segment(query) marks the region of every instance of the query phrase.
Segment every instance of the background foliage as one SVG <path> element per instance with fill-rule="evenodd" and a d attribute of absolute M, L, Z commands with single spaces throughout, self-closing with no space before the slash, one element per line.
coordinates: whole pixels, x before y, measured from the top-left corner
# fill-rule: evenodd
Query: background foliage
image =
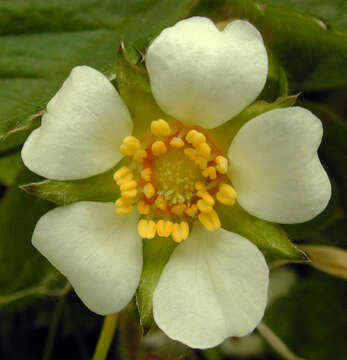
<path fill-rule="evenodd" d="M 333 197 L 327 209 L 317 218 L 305 224 L 285 226 L 286 234 L 298 244 L 319 244 L 347 248 L 347 225 L 345 220 L 347 185 L 347 126 L 345 122 L 347 95 L 347 4 L 345 0 L 160 0 L 0 0 L 0 178 L 1 188 L 0 213 L 0 359 L 57 359 L 61 358 L 88 359 L 92 353 L 102 318 L 89 312 L 69 289 L 67 283 L 31 245 L 30 240 L 37 219 L 54 205 L 50 202 L 29 196 L 17 186 L 41 180 L 23 167 L 19 153 L 25 138 L 32 129 L 39 125 L 40 115 L 48 101 L 61 85 L 73 66 L 84 64 L 92 66 L 109 75 L 113 75 L 117 49 L 123 41 L 133 58 L 138 59 L 149 43 L 162 29 L 189 15 L 207 15 L 218 23 L 238 17 L 251 21 L 262 33 L 270 55 L 269 79 L 260 99 L 272 102 L 279 96 L 301 93 L 296 103 L 308 108 L 321 118 L 325 131 L 320 153 L 333 184 Z M 330 358 L 343 359 L 347 353 L 344 335 L 347 330 L 346 302 L 347 296 L 344 280 L 322 273 L 307 265 L 290 265 L 300 277 L 288 294 L 277 299 L 267 310 L 265 321 L 295 353 L 307 359 L 324 360 Z M 132 343 L 121 335 L 113 346 L 110 358 L 133 358 L 140 350 L 137 344 L 139 330 L 135 327 L 131 306 L 122 316 L 120 327 L 123 332 L 132 334 Z M 215 359 L 231 356 L 217 349 L 212 351 L 188 353 L 188 357 Z M 270 347 L 259 358 L 278 358 Z M 188 351 L 165 345 L 168 353 Z M 59 203 L 59 197 L 52 195 L 54 203 Z"/>

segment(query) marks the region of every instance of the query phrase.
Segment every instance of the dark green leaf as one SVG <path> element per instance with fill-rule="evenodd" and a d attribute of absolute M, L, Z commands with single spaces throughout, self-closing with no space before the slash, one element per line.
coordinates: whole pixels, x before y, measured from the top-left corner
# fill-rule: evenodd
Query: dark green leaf
<path fill-rule="evenodd" d="M 153 324 L 153 313 L 152 309 L 153 305 L 152 299 L 154 291 L 156 287 L 163 269 L 173 251 L 177 245 L 171 238 L 163 238 L 158 236 L 153 239 L 147 239 L 143 240 L 143 254 L 144 260 L 142 276 L 140 282 L 136 297 L 137 305 L 140 317 L 140 321 L 144 335 L 149 331 Z"/>
<path fill-rule="evenodd" d="M 275 260 L 307 261 L 306 255 L 291 242 L 284 231 L 280 226 L 257 218 L 244 211 L 237 203 L 232 206 L 228 206 L 218 205 L 217 210 L 221 220 L 222 227 L 229 231 L 234 232 L 246 238 L 254 243 L 264 254 L 269 262 Z"/>
<path fill-rule="evenodd" d="M 4 185 L 8 186 L 13 184 L 18 174 L 22 168 L 22 164 L 21 160 L 20 153 L 19 151 L 15 151 L 7 153 L 6 153 L 0 156 L 0 183 L 4 184 Z"/>
<path fill-rule="evenodd" d="M 245 109 L 238 115 L 234 118 L 214 129 L 210 130 L 210 133 L 213 138 L 215 138 L 219 146 L 219 148 L 227 152 L 232 141 L 235 136 L 239 130 L 244 124 L 252 119 L 257 116 L 261 114 L 274 109 L 281 108 L 289 107 L 293 105 L 297 99 L 298 95 L 291 95 L 293 96 L 282 97 L 278 98 L 275 102 L 269 103 L 265 101 L 257 101 L 252 104 Z"/>

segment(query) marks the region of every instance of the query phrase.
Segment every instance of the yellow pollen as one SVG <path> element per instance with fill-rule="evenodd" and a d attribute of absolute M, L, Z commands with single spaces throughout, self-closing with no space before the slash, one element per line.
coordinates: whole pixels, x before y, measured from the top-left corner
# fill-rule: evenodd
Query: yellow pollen
<path fill-rule="evenodd" d="M 143 219 L 139 220 L 137 228 L 139 234 L 141 238 L 146 239 L 153 239 L 156 233 L 156 225 L 154 221 L 152 220 L 148 220 Z"/>
<path fill-rule="evenodd" d="M 180 148 L 184 147 L 185 143 L 184 142 L 181 138 L 177 137 L 175 137 L 171 139 L 170 143 L 169 143 L 171 147 Z"/>
<path fill-rule="evenodd" d="M 206 137 L 202 133 L 197 131 L 198 130 L 191 130 L 187 133 L 186 137 L 186 141 L 189 143 L 190 143 L 195 147 L 196 147 L 201 143 L 202 143 L 206 141 Z"/>
<path fill-rule="evenodd" d="M 186 239 L 189 235 L 189 226 L 187 222 L 186 221 L 182 221 L 179 223 L 174 223 L 173 226 L 172 237 L 174 241 L 179 243 L 180 242 Z"/>
<path fill-rule="evenodd" d="M 144 186 L 143 191 L 147 199 L 149 199 L 153 197 L 155 193 L 155 189 L 153 185 L 150 183 L 148 183 Z"/>
<path fill-rule="evenodd" d="M 178 205 L 174 205 L 171 209 L 171 212 L 174 214 L 179 216 L 183 214 L 183 212 L 186 208 L 186 205 L 184 204 L 176 204 Z"/>
<path fill-rule="evenodd" d="M 195 189 L 198 190 L 205 190 L 205 186 L 204 183 L 203 183 L 199 181 L 198 180 L 195 184 Z"/>
<path fill-rule="evenodd" d="M 200 213 L 198 217 L 199 220 L 202 224 L 207 230 L 212 231 L 217 229 L 221 227 L 221 224 L 218 215 L 215 210 L 212 209 L 210 212 L 206 213 Z"/>
<path fill-rule="evenodd" d="M 203 199 L 199 199 L 197 203 L 197 206 L 200 212 L 204 213 L 208 213 L 212 211 L 213 209 L 213 204 L 212 206 L 207 202 Z"/>
<path fill-rule="evenodd" d="M 211 179 L 212 180 L 216 179 L 217 175 L 216 173 L 216 169 L 214 167 L 210 166 L 211 167 L 208 167 L 204 170 L 202 171 L 202 175 L 207 178 L 207 177 Z"/>
<path fill-rule="evenodd" d="M 164 142 L 159 140 L 153 143 L 151 149 L 152 147 L 152 152 L 154 156 L 159 156 L 167 152 L 167 148 Z"/>
<path fill-rule="evenodd" d="M 137 162 L 138 163 L 142 163 L 143 161 L 143 159 L 147 158 L 148 155 L 146 151 L 144 150 L 137 150 L 133 156 L 133 160 Z"/>
<path fill-rule="evenodd" d="M 192 205 L 184 210 L 185 214 L 189 216 L 189 217 L 193 217 L 197 215 L 198 209 L 198 208 L 196 204 L 192 204 Z"/>
<path fill-rule="evenodd" d="M 137 182 L 133 180 L 129 181 L 128 181 L 121 184 L 120 187 L 121 192 L 128 191 L 126 190 L 136 189 L 137 187 Z"/>
<path fill-rule="evenodd" d="M 138 210 L 141 215 L 146 215 L 150 213 L 150 205 L 143 201 L 140 201 L 137 205 Z"/>
<path fill-rule="evenodd" d="M 129 204 L 128 205 L 119 207 L 116 207 L 116 212 L 121 215 L 125 215 L 131 213 L 133 209 L 133 205 Z"/>
<path fill-rule="evenodd" d="M 163 220 L 159 220 L 156 225 L 157 234 L 162 237 L 168 237 L 172 234 L 174 226 L 173 222 L 172 222 L 168 220 L 167 221 Z"/>
<path fill-rule="evenodd" d="M 118 181 L 130 174 L 131 174 L 130 168 L 123 166 L 115 172 L 113 176 L 114 180 L 118 183 Z"/>
<path fill-rule="evenodd" d="M 202 157 L 208 160 L 211 153 L 211 149 L 209 145 L 205 142 L 201 142 L 197 147 L 197 153 Z"/>
<path fill-rule="evenodd" d="M 219 190 L 216 195 L 217 200 L 223 204 L 228 205 L 233 205 L 235 202 L 237 197 L 237 193 L 236 192 L 232 186 L 227 184 L 223 184 L 219 186 Z"/>
<path fill-rule="evenodd" d="M 154 136 L 161 137 L 165 137 L 169 135 L 171 131 L 169 124 L 165 121 L 161 119 L 160 119 L 156 121 L 152 121 L 151 126 L 151 131 Z"/>
<path fill-rule="evenodd" d="M 207 168 L 208 161 L 206 161 L 208 160 L 202 157 L 196 157 L 194 160 L 194 162 L 198 165 L 201 170 L 203 170 Z"/>
<path fill-rule="evenodd" d="M 228 161 L 225 157 L 221 156 L 217 156 L 215 160 L 216 162 L 216 167 L 217 171 L 221 174 L 226 174 L 228 169 Z"/>
<path fill-rule="evenodd" d="M 183 150 L 185 151 L 184 152 L 190 160 L 195 160 L 197 156 L 197 152 L 196 149 L 191 148 L 187 148 Z"/>
<path fill-rule="evenodd" d="M 123 139 L 123 143 L 120 148 L 122 153 L 125 155 L 129 156 L 133 156 L 140 148 L 141 147 L 141 143 L 136 137 L 132 136 L 128 136 Z"/>
<path fill-rule="evenodd" d="M 165 211 L 167 207 L 167 202 L 162 195 L 159 195 L 155 201 L 155 203 L 156 207 L 160 209 L 161 210 Z"/>
<path fill-rule="evenodd" d="M 137 196 L 138 192 L 136 188 L 134 188 L 129 190 L 123 191 L 121 193 L 122 197 L 126 198 L 131 199 L 135 198 Z"/>
<path fill-rule="evenodd" d="M 140 174 L 141 178 L 145 181 L 149 182 L 151 180 L 152 170 L 150 168 L 146 168 L 144 169 L 140 172 Z"/>

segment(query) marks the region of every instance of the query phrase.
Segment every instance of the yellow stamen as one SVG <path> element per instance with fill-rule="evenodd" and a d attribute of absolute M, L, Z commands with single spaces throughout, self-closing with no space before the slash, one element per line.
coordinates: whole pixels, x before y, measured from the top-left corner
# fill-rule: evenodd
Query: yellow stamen
<path fill-rule="evenodd" d="M 172 233 L 174 225 L 171 221 L 159 220 L 156 225 L 156 229 L 159 236 L 164 237 L 169 237 Z"/>
<path fill-rule="evenodd" d="M 195 160 L 197 156 L 197 152 L 196 149 L 191 148 L 188 148 L 184 149 L 184 152 L 189 159 L 191 160 Z"/>
<path fill-rule="evenodd" d="M 165 137 L 169 135 L 171 130 L 169 124 L 165 121 L 161 119 L 160 119 L 156 121 L 152 121 L 151 126 L 151 130 L 152 134 L 158 137 Z"/>
<path fill-rule="evenodd" d="M 128 198 L 121 197 L 116 200 L 115 205 L 118 207 L 123 207 L 129 205 L 132 200 Z"/>
<path fill-rule="evenodd" d="M 226 184 L 222 184 L 221 186 L 220 184 L 219 190 L 216 195 L 217 200 L 223 204 L 228 205 L 232 205 L 235 203 L 237 196 L 237 194 L 234 188 L 230 185 Z"/>
<path fill-rule="evenodd" d="M 215 160 L 217 165 L 216 166 L 217 171 L 221 174 L 226 174 L 228 169 L 228 162 L 227 158 L 226 158 L 222 156 L 217 156 Z"/>
<path fill-rule="evenodd" d="M 128 191 L 126 190 L 136 189 L 137 187 L 137 182 L 133 180 L 125 182 L 123 182 L 120 186 L 120 188 L 121 192 Z"/>
<path fill-rule="evenodd" d="M 211 179 L 212 180 L 216 179 L 217 175 L 216 173 L 216 169 L 215 168 L 210 166 L 211 167 L 209 167 L 202 171 L 202 175 L 207 178 L 207 177 Z"/>
<path fill-rule="evenodd" d="M 197 213 L 198 209 L 196 204 L 191 205 L 189 208 L 188 208 L 183 211 L 190 217 L 194 217 Z"/>
<path fill-rule="evenodd" d="M 167 206 L 167 202 L 162 195 L 159 195 L 155 201 L 155 205 L 158 206 L 156 207 L 164 211 L 166 210 Z"/>
<path fill-rule="evenodd" d="M 190 143 L 195 147 L 196 147 L 201 143 L 202 143 L 206 141 L 206 137 L 202 133 L 197 131 L 198 130 L 191 130 L 187 133 L 186 137 L 186 141 L 189 143 Z"/>
<path fill-rule="evenodd" d="M 141 177 L 144 181 L 150 181 L 151 179 L 152 172 L 151 168 L 147 168 L 143 169 L 140 173 Z"/>
<path fill-rule="evenodd" d="M 143 201 L 140 201 L 137 205 L 138 210 L 141 215 L 146 215 L 150 213 L 150 205 Z"/>
<path fill-rule="evenodd" d="M 207 168 L 208 160 L 204 158 L 199 156 L 194 159 L 194 162 L 198 165 L 201 170 L 203 170 Z"/>
<path fill-rule="evenodd" d="M 137 150 L 134 155 L 132 159 L 138 163 L 142 163 L 143 159 L 147 158 L 147 156 L 148 156 L 146 151 L 144 150 Z"/>
<path fill-rule="evenodd" d="M 185 221 L 183 221 L 179 223 L 174 223 L 173 226 L 172 237 L 174 241 L 179 243 L 180 242 L 186 239 L 189 235 L 189 226 L 187 222 Z"/>
<path fill-rule="evenodd" d="M 151 239 L 154 238 L 156 231 L 156 225 L 154 221 L 153 220 L 149 220 L 141 219 L 138 223 L 137 229 L 139 234 L 141 238 L 147 239 Z"/>
<path fill-rule="evenodd" d="M 185 145 L 184 141 L 180 138 L 178 137 L 174 137 L 170 142 L 170 146 L 172 147 L 181 148 Z"/>
<path fill-rule="evenodd" d="M 151 183 L 147 183 L 143 188 L 143 191 L 146 197 L 147 198 L 149 199 L 153 197 L 155 193 L 155 189 L 153 185 Z"/>
<path fill-rule="evenodd" d="M 117 182 L 131 173 L 130 169 L 127 167 L 123 166 L 114 173 L 113 177 L 116 182 Z"/>
<path fill-rule="evenodd" d="M 184 204 L 176 204 L 178 205 L 174 205 L 171 209 L 171 212 L 174 214 L 179 216 L 183 214 L 183 212 L 186 208 L 186 205 Z"/>
<path fill-rule="evenodd" d="M 140 149 L 141 143 L 136 137 L 132 136 L 128 136 L 123 139 L 123 143 L 120 148 L 122 153 L 125 155 L 130 156 L 132 156 Z"/>
<path fill-rule="evenodd" d="M 129 204 L 125 206 L 120 206 L 116 208 L 116 212 L 121 215 L 125 215 L 131 213 L 133 209 L 133 205 Z"/>
<path fill-rule="evenodd" d="M 198 217 L 203 226 L 208 230 L 211 231 L 215 230 L 221 227 L 221 224 L 218 215 L 215 210 L 212 209 L 210 212 L 206 213 L 200 213 Z"/>
<path fill-rule="evenodd" d="M 159 140 L 160 141 L 155 141 L 152 145 L 152 152 L 154 156 L 158 156 L 167 152 L 167 148 L 164 142 Z"/>
<path fill-rule="evenodd" d="M 195 183 L 195 189 L 198 190 L 205 190 L 205 186 L 202 182 L 198 181 L 196 182 Z"/>
<path fill-rule="evenodd" d="M 197 147 L 197 151 L 199 155 L 208 160 L 211 153 L 211 149 L 209 145 L 205 142 L 201 142 Z"/>
<path fill-rule="evenodd" d="M 138 193 L 137 189 L 135 188 L 132 189 L 124 191 L 121 192 L 122 197 L 126 198 L 131 199 L 135 198 Z"/>

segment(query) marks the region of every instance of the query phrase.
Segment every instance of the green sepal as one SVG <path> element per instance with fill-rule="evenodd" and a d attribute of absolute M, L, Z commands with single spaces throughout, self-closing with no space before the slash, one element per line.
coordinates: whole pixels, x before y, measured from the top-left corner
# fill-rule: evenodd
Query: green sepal
<path fill-rule="evenodd" d="M 91 177 L 85 179 L 65 181 L 51 180 L 46 180 L 39 182 L 31 183 L 20 186 L 20 188 L 29 194 L 52 202 L 58 205 L 66 205 L 74 202 L 83 201 L 114 202 L 120 195 L 120 189 L 113 179 L 113 175 L 116 170 L 122 166 L 127 165 L 129 158 L 123 158 L 115 167 L 101 174 Z"/>
<path fill-rule="evenodd" d="M 172 237 L 166 238 L 156 236 L 155 238 L 143 240 L 143 255 L 144 261 L 142 274 L 136 297 L 136 301 L 140 318 L 140 322 L 144 335 L 151 329 L 154 321 L 153 316 L 153 294 L 159 280 L 161 274 L 166 264 L 177 245 L 171 238 Z"/>
<path fill-rule="evenodd" d="M 133 133 L 135 136 L 142 135 L 148 132 L 152 121 L 160 118 L 171 121 L 171 117 L 163 112 L 156 103 L 151 90 L 149 78 L 146 69 L 141 62 L 135 63 L 130 59 L 130 55 L 122 44 L 117 55 L 116 62 L 116 86 L 131 115 L 134 126 Z"/>
<path fill-rule="evenodd" d="M 264 101 L 260 100 L 255 102 L 242 111 L 240 114 L 220 126 L 209 131 L 211 135 L 216 141 L 220 149 L 227 152 L 232 141 L 235 136 L 242 126 L 249 121 L 257 116 L 274 109 L 280 108 L 284 108 L 289 107 L 294 105 L 299 95 L 290 95 L 292 96 L 280 97 L 275 101 L 271 103 Z"/>
<path fill-rule="evenodd" d="M 253 242 L 264 254 L 268 262 L 271 262 L 275 260 L 287 260 L 299 262 L 303 262 L 309 260 L 305 253 L 295 246 L 290 240 L 285 232 L 280 225 L 274 224 L 258 218 L 251 215 L 241 208 L 239 204 L 237 203 L 232 206 L 217 205 L 217 209 L 223 228 L 227 230 L 238 234 Z"/>

